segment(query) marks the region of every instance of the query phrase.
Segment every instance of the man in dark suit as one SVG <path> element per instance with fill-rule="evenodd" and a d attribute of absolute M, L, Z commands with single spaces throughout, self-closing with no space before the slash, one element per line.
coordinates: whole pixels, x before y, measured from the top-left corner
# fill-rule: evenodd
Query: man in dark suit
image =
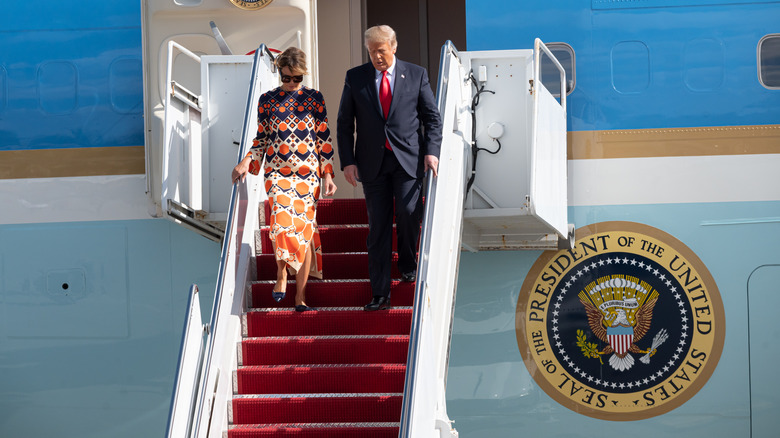
<path fill-rule="evenodd" d="M 436 176 L 442 136 L 442 126 L 426 70 L 419 66 L 395 59 L 397 40 L 393 28 L 383 25 L 370 28 L 365 32 L 365 42 L 371 61 L 347 72 L 338 115 L 337 138 L 341 167 L 348 182 L 354 186 L 360 181 L 363 187 L 369 217 L 369 236 L 367 240 L 369 270 L 373 299 L 364 309 L 370 311 L 390 308 L 393 212 L 395 211 L 398 252 L 398 267 L 404 281 L 415 281 L 417 265 L 416 255 L 422 215 L 422 185 L 425 172 L 430 168 Z"/>

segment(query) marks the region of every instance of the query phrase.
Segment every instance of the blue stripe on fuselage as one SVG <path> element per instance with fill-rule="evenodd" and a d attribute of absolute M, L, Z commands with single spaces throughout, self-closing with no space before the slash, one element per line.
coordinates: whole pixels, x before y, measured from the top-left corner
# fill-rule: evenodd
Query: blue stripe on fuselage
<path fill-rule="evenodd" d="M 780 111 L 780 90 L 767 90 L 758 81 L 756 51 L 759 40 L 765 35 L 780 32 L 780 8 L 777 3 L 756 3 L 734 0 L 734 4 L 647 8 L 631 6 L 631 1 L 621 8 L 593 10 L 591 0 L 531 1 L 498 0 L 488 3 L 477 0 L 466 0 L 468 51 L 531 48 L 537 36 L 545 42 L 565 42 L 573 47 L 576 57 L 576 88 L 568 98 L 569 131 L 778 124 Z M 681 0 L 678 4 L 701 4 L 703 0 Z"/>
<path fill-rule="evenodd" d="M 79 2 L 53 2 L 45 7 L 27 2 L 4 2 L 0 8 L 0 80 L 0 150 L 18 150 L 83 147 L 130 146 L 143 144 L 143 99 L 140 1 L 114 2 L 87 0 Z"/>

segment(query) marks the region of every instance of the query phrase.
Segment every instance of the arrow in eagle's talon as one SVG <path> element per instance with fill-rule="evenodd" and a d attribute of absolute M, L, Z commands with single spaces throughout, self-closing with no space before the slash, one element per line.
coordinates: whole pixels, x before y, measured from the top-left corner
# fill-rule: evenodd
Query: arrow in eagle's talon
<path fill-rule="evenodd" d="M 649 364 L 650 360 L 650 357 L 654 355 L 657 351 L 658 347 L 666 341 L 668 337 L 668 334 L 665 329 L 661 329 L 655 336 L 653 339 L 651 347 L 648 351 L 644 356 L 640 357 L 640 361 L 645 364 Z"/>

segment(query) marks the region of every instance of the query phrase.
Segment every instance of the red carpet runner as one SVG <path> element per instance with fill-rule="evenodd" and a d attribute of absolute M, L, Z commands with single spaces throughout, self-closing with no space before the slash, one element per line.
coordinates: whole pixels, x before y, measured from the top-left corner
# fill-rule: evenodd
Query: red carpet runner
<path fill-rule="evenodd" d="M 398 434 L 412 310 L 413 284 L 394 281 L 392 287 L 393 310 L 366 312 L 362 308 L 371 299 L 365 244 L 367 233 L 365 204 L 363 199 L 321 200 L 317 206 L 323 252 L 323 280 L 310 279 L 307 288 L 307 303 L 319 310 L 300 313 L 293 311 L 295 288 L 294 277 L 290 277 L 286 298 L 277 304 L 271 296 L 276 270 L 267 228 L 261 230 L 262 254 L 257 256 L 258 277 L 252 285 L 248 311 L 244 320 L 244 334 L 239 353 L 239 365 L 234 378 L 234 396 L 230 408 L 229 438 L 276 437 L 336 438 L 343 437 L 395 438 Z M 400 278 L 394 263 L 394 278 Z"/>

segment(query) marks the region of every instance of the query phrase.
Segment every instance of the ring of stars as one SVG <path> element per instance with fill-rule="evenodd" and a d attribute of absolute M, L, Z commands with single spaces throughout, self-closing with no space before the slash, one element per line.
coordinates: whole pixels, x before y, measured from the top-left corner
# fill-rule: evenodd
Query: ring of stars
<path fill-rule="evenodd" d="M 677 369 L 675 365 L 683 355 L 689 328 L 687 313 L 682 296 L 672 282 L 666 275 L 651 265 L 635 258 L 611 256 L 605 260 L 601 259 L 580 267 L 576 272 L 570 273 L 570 278 L 560 291 L 554 304 L 553 316 L 551 329 L 557 350 L 560 356 L 568 366 L 570 371 L 585 380 L 606 389 L 631 389 L 651 384 L 660 379 L 671 370 Z M 560 338 L 558 323 L 559 310 L 569 289 L 575 282 L 571 279 L 579 279 L 587 273 L 604 265 L 623 265 L 634 266 L 645 270 L 660 280 L 666 287 L 676 301 L 681 313 L 681 328 L 682 332 L 680 341 L 674 355 L 662 368 L 642 379 L 626 383 L 622 382 L 618 383 L 607 380 L 603 380 L 586 372 L 578 367 L 567 353 Z"/>

